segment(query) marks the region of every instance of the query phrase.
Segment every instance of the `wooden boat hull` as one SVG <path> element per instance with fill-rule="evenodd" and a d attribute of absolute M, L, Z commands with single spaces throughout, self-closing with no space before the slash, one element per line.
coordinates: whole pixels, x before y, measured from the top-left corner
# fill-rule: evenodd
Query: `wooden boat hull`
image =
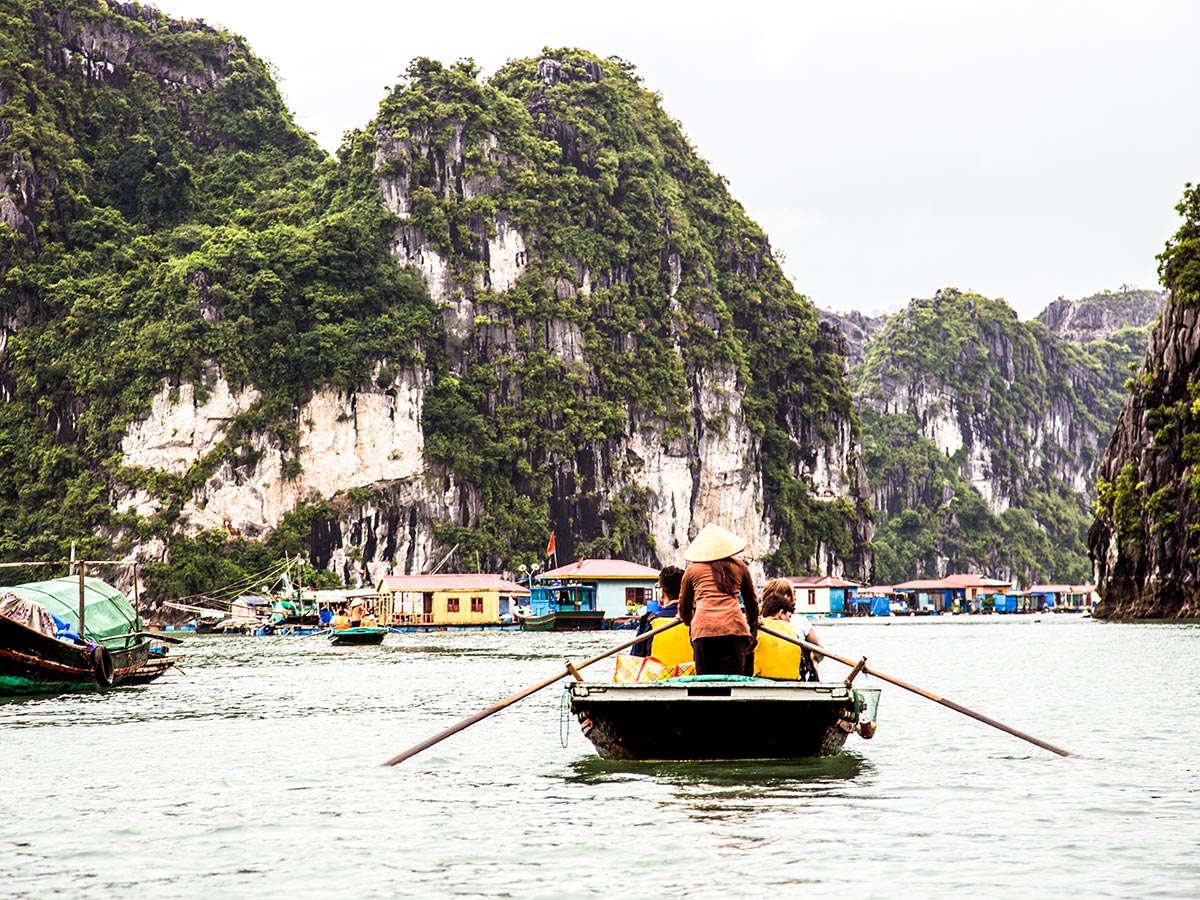
<path fill-rule="evenodd" d="M 145 683 L 156 678 L 177 662 L 179 658 L 151 652 L 152 640 L 142 640 L 130 646 L 108 650 L 111 661 L 111 683 L 107 683 L 103 666 L 99 664 L 94 653 L 85 646 L 70 644 L 29 628 L 0 615 L 0 696 L 83 690 L 98 690 L 125 684 Z"/>
<path fill-rule="evenodd" d="M 389 629 L 382 628 L 359 627 L 332 631 L 329 635 L 331 643 L 337 645 L 376 645 L 381 644 Z"/>
<path fill-rule="evenodd" d="M 521 629 L 524 631 L 553 631 L 555 628 L 555 622 L 557 614 L 553 611 L 545 614 L 536 616 L 530 615 L 521 618 Z"/>
<path fill-rule="evenodd" d="M 601 610 L 564 611 L 559 610 L 556 615 L 554 623 L 554 631 L 600 630 L 605 620 L 605 613 Z"/>
<path fill-rule="evenodd" d="M 602 610 L 594 611 L 553 611 L 537 616 L 526 616 L 521 619 L 521 629 L 525 631 L 566 631 L 601 630 L 606 617 Z"/>
<path fill-rule="evenodd" d="M 581 721 L 590 720 L 588 735 L 600 756 L 607 759 L 656 761 L 681 760 L 790 759 L 836 756 L 858 720 L 855 692 L 841 683 L 776 682 L 763 679 L 727 680 L 720 676 L 704 676 L 646 683 L 604 683 L 576 682 L 570 686 L 570 706 Z"/>

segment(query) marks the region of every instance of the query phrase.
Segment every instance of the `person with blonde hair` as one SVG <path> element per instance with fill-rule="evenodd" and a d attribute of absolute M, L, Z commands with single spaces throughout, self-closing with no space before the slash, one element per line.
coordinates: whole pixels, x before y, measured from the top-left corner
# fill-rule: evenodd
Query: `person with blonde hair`
<path fill-rule="evenodd" d="M 817 681 L 819 677 L 812 652 L 761 630 L 755 654 L 754 675 L 761 677 L 785 680 Z M 792 583 L 783 577 L 769 580 L 763 587 L 761 594 L 761 617 L 767 630 L 821 646 L 808 617 L 795 614 L 795 595 Z"/>
<path fill-rule="evenodd" d="M 747 542 L 720 526 L 709 522 L 683 553 L 689 564 L 682 577 L 678 616 L 689 628 L 697 675 L 714 674 L 747 675 L 752 674 L 754 638 L 759 619 L 759 607 L 752 577 L 745 562 L 735 556 L 746 548 Z"/>

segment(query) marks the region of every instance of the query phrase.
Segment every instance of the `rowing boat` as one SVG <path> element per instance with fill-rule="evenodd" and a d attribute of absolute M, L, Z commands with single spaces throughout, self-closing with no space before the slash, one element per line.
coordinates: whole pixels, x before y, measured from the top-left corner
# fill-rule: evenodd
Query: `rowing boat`
<path fill-rule="evenodd" d="M 329 639 L 332 644 L 339 645 L 376 645 L 381 644 L 389 629 L 380 627 L 352 627 L 347 629 L 334 630 L 329 633 Z"/>
<path fill-rule="evenodd" d="M 841 682 L 802 682 L 720 675 L 686 676 L 653 682 L 613 683 L 578 681 L 570 685 L 570 705 L 601 758 L 620 760 L 690 760 L 793 759 L 834 756 L 842 750 L 849 734 L 856 731 L 866 738 L 873 735 L 879 689 L 851 687 Z"/>

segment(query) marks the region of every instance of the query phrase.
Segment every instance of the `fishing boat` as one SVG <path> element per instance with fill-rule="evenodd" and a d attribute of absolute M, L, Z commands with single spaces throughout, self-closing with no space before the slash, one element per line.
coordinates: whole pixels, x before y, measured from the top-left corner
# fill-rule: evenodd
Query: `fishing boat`
<path fill-rule="evenodd" d="M 705 675 L 674 678 L 657 682 L 615 683 L 576 681 L 570 685 L 570 705 L 602 759 L 638 761 L 792 759 L 834 756 L 841 751 L 850 733 L 873 736 L 879 690 L 870 688 L 858 689 L 842 682 L 797 682 L 724 675 Z"/>
<path fill-rule="evenodd" d="M 553 582 L 549 584 L 533 584 L 530 589 L 530 603 L 528 611 L 519 615 L 522 631 L 537 631 L 598 630 L 604 625 L 605 613 L 596 608 L 596 586 L 588 584 Z"/>
<path fill-rule="evenodd" d="M 127 684 L 141 684 L 156 679 L 183 658 L 169 655 L 165 644 L 142 632 L 139 614 L 123 593 L 100 579 L 75 575 L 0 588 L 0 694 L 9 695 L 63 691 L 104 689 Z"/>
<path fill-rule="evenodd" d="M 329 641 L 335 645 L 376 645 L 381 644 L 388 631 L 387 628 L 379 627 L 362 626 L 329 631 Z"/>

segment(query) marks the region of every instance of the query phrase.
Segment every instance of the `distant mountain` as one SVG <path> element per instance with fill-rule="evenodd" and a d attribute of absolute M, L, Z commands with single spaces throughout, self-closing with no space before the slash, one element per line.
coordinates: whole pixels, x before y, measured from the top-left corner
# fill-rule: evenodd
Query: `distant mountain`
<path fill-rule="evenodd" d="M 1035 321 L 1023 324 L 1005 303 L 949 288 L 879 322 L 852 320 L 845 333 L 868 336 L 865 346 L 848 349 L 848 356 L 864 360 L 852 372 L 877 528 L 874 546 L 874 580 L 885 582 L 970 570 L 1030 581 L 1086 582 L 1091 574 L 1085 539 L 1093 501 L 1096 465 L 1124 396 L 1129 363 L 1142 356 L 1156 306 L 1153 292 L 1107 293 L 1076 302 L 1060 301 Z M 1087 341 L 1070 340 L 1052 332 L 1044 319 Z"/>
<path fill-rule="evenodd" d="M 846 363 L 850 370 L 857 368 L 863 361 L 866 349 L 872 340 L 882 333 L 886 327 L 888 315 L 868 316 L 858 311 L 852 311 L 844 314 L 818 310 L 818 315 L 821 322 L 840 331 L 845 338 L 846 346 Z"/>
<path fill-rule="evenodd" d="M 1050 304 L 1036 319 L 1059 337 L 1081 343 L 1109 338 L 1113 334 L 1127 328 L 1143 329 L 1152 325 L 1166 306 L 1168 296 L 1167 292 L 1145 290 L 1123 287 L 1120 291 L 1099 293 L 1080 300 L 1059 299 Z"/>

